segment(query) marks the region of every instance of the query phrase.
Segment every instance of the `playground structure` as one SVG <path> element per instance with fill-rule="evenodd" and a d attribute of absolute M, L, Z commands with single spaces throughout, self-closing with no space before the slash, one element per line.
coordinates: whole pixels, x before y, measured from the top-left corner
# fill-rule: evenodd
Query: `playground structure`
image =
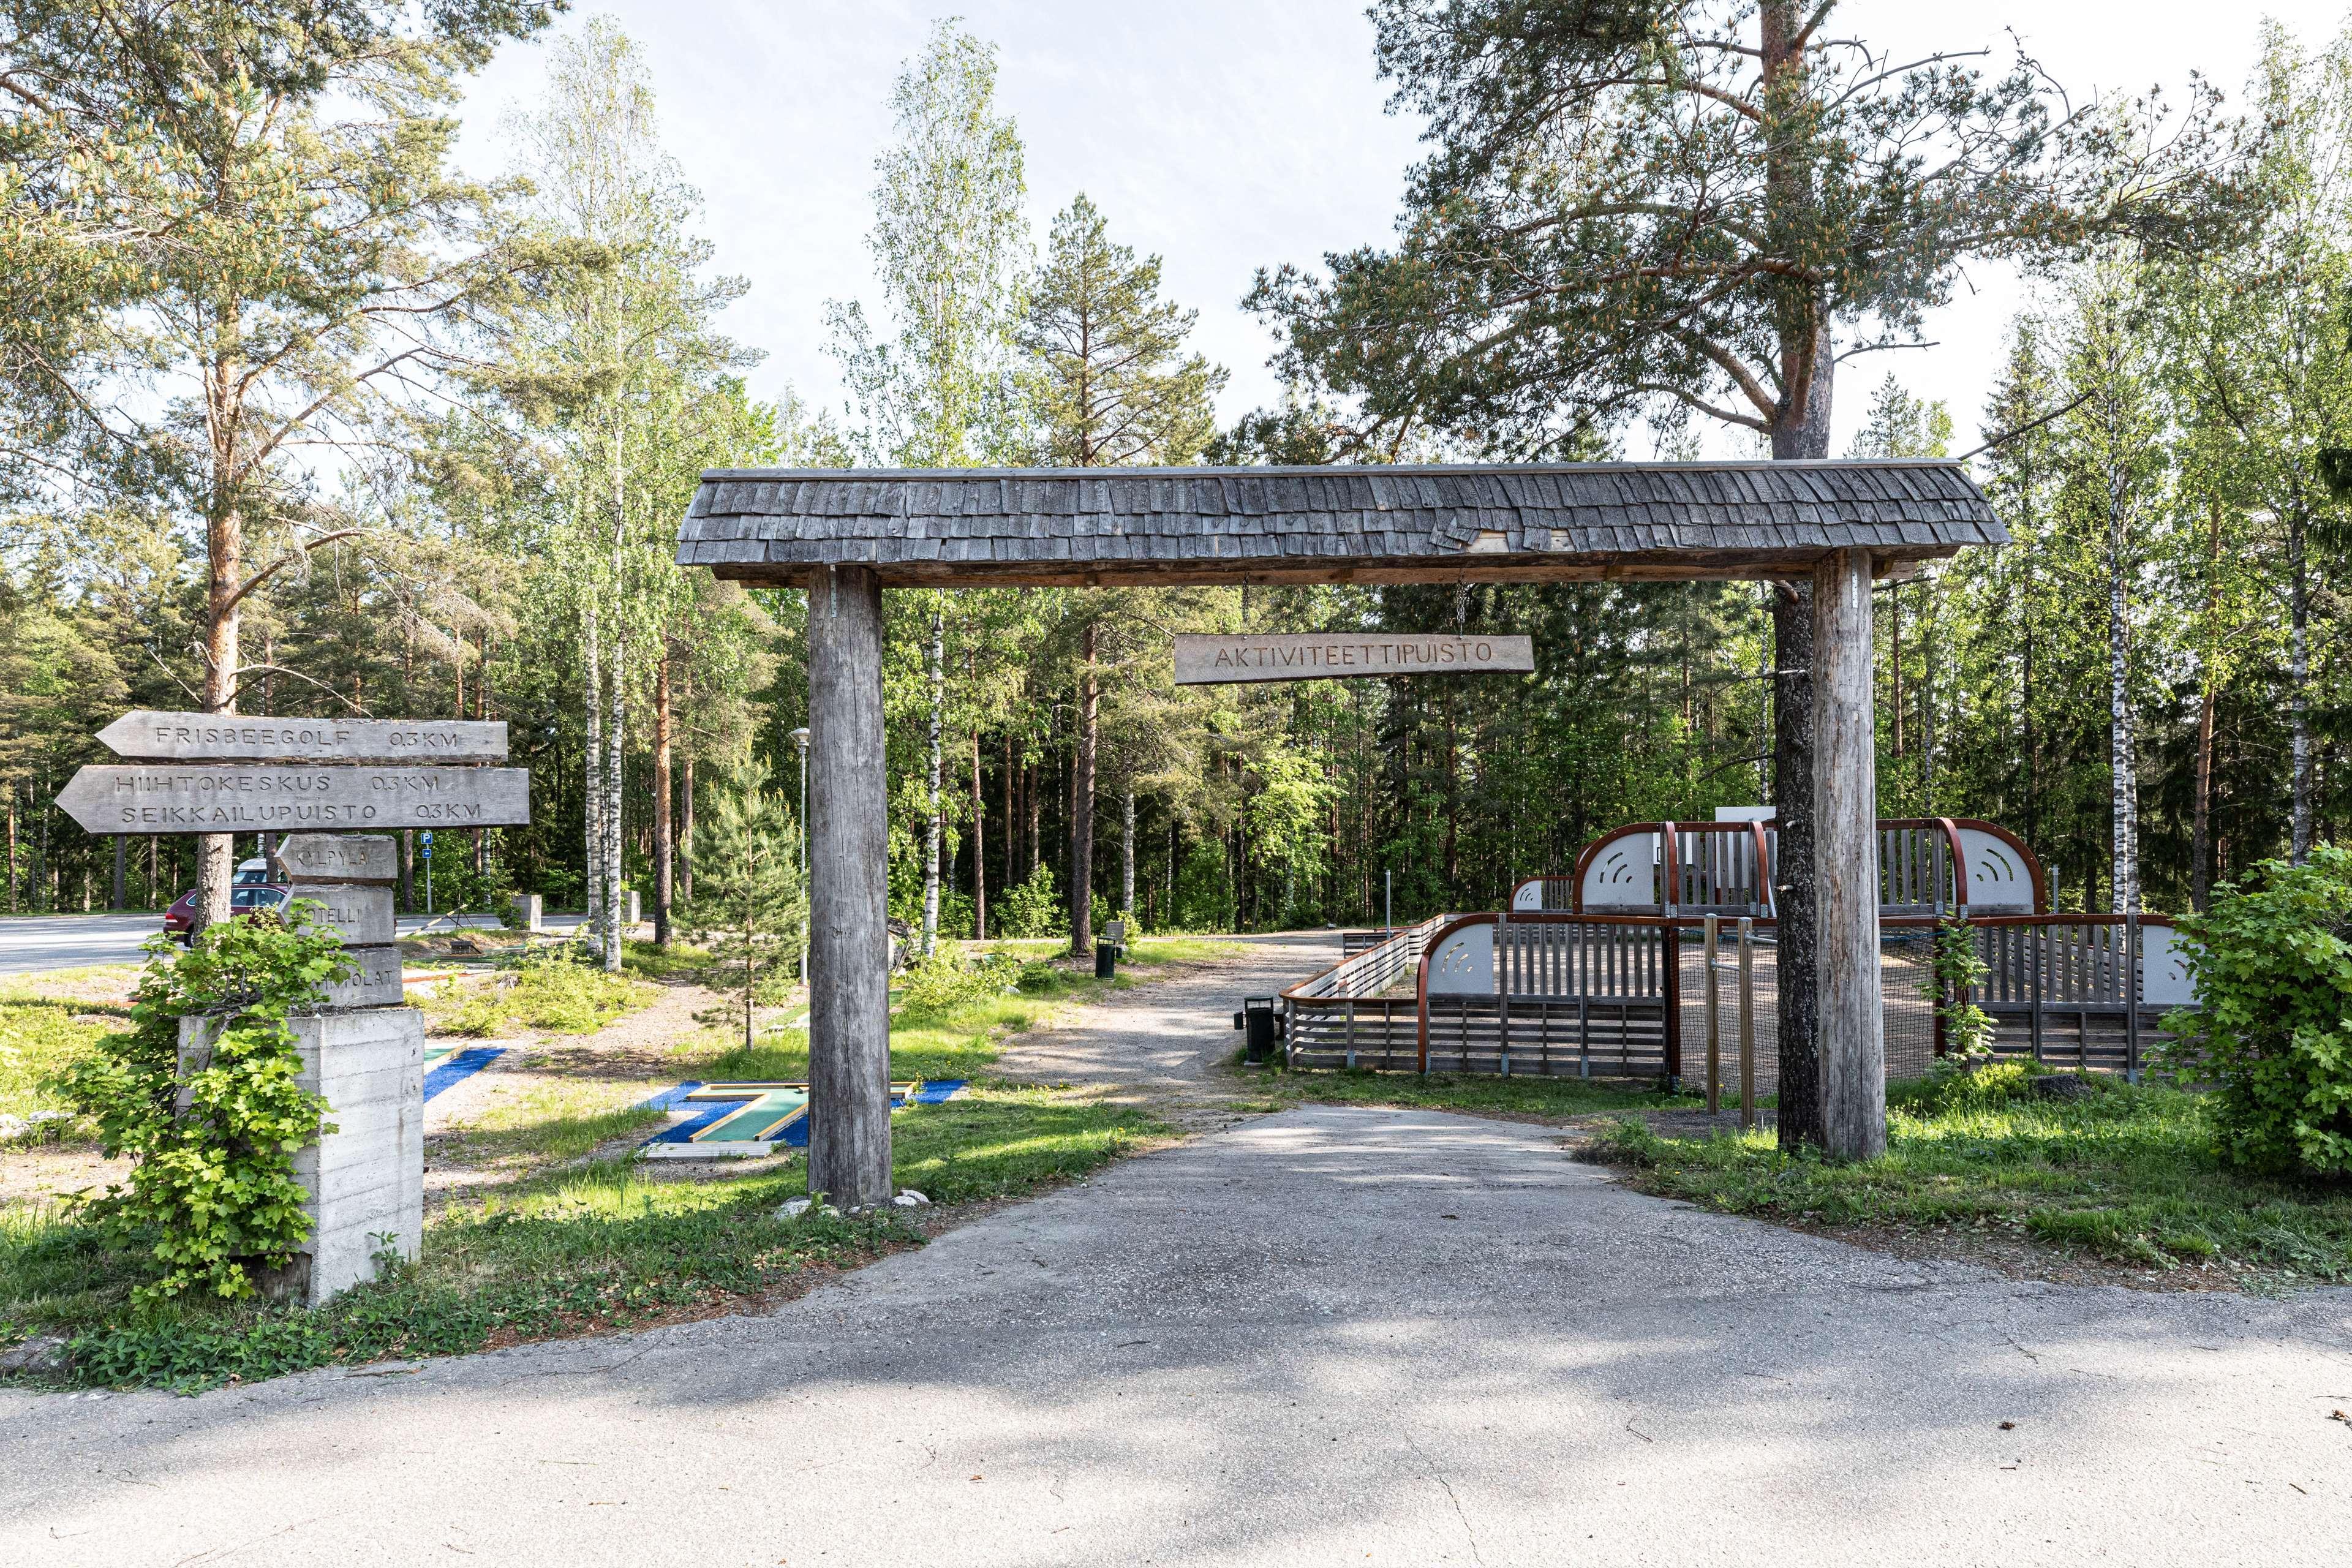
<path fill-rule="evenodd" d="M 1287 1059 L 1295 1065 L 1687 1081 L 1711 1058 L 1727 1078 L 1740 1073 L 1740 1042 L 1753 1042 L 1753 1081 L 1769 1093 L 1777 1076 L 1778 970 L 1771 877 L 1777 839 L 1768 821 L 1629 824 L 1591 842 L 1571 873 L 1522 880 L 1505 910 L 1438 917 L 1381 935 L 1283 994 Z M 2053 913 L 2039 858 L 2007 828 L 1970 818 L 1882 819 L 1876 826 L 1881 1026 L 1888 1079 L 1921 1076 L 1948 1047 L 1932 960 L 1937 927 L 1962 922 L 1985 971 L 1967 998 L 1990 1017 L 1995 1054 L 2137 1078 L 2169 1010 L 2193 1002 L 2178 933 L 2162 915 Z"/>

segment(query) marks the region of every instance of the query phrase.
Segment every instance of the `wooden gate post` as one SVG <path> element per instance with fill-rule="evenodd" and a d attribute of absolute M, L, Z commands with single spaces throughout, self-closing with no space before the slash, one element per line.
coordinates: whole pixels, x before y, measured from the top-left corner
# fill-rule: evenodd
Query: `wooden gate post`
<path fill-rule="evenodd" d="M 1838 551 L 1816 567 L 1813 590 L 1814 852 L 1818 945 L 1818 1054 L 1824 1144 L 1831 1154 L 1850 1158 L 1874 1158 L 1885 1149 L 1885 1064 L 1879 956 L 1871 555 L 1864 550 Z"/>
<path fill-rule="evenodd" d="M 808 594 L 810 708 L 808 762 L 809 904 L 809 1188 L 845 1210 L 887 1203 L 893 1196 L 889 1115 L 887 865 L 881 589 L 871 568 L 831 565 L 815 574 Z"/>

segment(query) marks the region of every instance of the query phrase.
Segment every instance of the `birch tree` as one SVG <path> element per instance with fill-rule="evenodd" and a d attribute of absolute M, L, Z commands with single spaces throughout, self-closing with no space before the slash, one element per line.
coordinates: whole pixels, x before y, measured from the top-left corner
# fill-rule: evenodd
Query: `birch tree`
<path fill-rule="evenodd" d="M 2286 703 L 2290 733 L 2290 858 L 2301 864 L 2314 844 L 2316 787 L 2313 719 L 2315 606 L 2345 532 L 2352 490 L 2352 355 L 2344 312 L 2352 292 L 2352 35 L 2341 36 L 2319 52 L 2306 52 L 2275 24 L 2264 24 L 2265 49 L 2249 94 L 2270 131 L 2248 182 L 2258 201 L 2246 242 L 2183 259 L 2170 279 L 2182 342 L 2175 382 L 2210 456 L 2225 466 L 2233 500 L 2267 523 L 2269 563 L 2287 636 Z"/>
<path fill-rule="evenodd" d="M 2062 459 L 2066 472 L 2060 499 L 2103 571 L 2108 736 L 2111 906 L 2117 914 L 2139 909 L 2139 750 L 2135 711 L 2134 591 L 2145 551 L 2139 531 L 2161 512 L 2167 461 L 2161 413 L 2153 384 L 2153 314 L 2137 257 L 2116 251 L 2085 268 L 2074 284 L 2073 334 L 2066 367 L 2079 403 L 2065 423 Z"/>
<path fill-rule="evenodd" d="M 744 289 L 740 279 L 704 277 L 710 248 L 689 231 L 700 201 L 661 145 L 649 71 L 639 48 L 602 16 L 551 50 L 546 89 L 537 108 L 509 120 L 518 165 L 532 184 L 522 226 L 567 267 L 514 313 L 503 360 L 484 379 L 557 442 L 571 521 L 554 542 L 576 596 L 583 664 L 585 839 L 591 925 L 608 969 L 618 969 L 623 955 L 623 772 L 632 693 L 668 659 L 672 614 L 685 587 L 671 560 L 670 540 L 701 466 L 761 448 L 760 420 L 729 412 L 743 400 L 723 377 L 753 358 L 713 330 L 712 318 Z"/>
<path fill-rule="evenodd" d="M 895 468 L 962 468 L 1008 460 L 1020 450 L 1021 390 L 1014 341 L 1031 256 L 1022 143 L 1015 122 L 997 110 L 995 49 L 950 20 L 935 25 L 924 52 L 904 68 L 891 94 L 896 141 L 877 159 L 876 223 L 867 238 L 882 295 L 883 319 L 876 322 L 857 300 L 828 305 L 831 350 L 844 368 L 854 441 L 865 462 Z M 919 812 L 923 822 L 921 947 L 931 952 L 938 937 L 946 811 L 943 744 L 947 721 L 947 607 L 934 590 L 920 596 L 928 741 Z"/>

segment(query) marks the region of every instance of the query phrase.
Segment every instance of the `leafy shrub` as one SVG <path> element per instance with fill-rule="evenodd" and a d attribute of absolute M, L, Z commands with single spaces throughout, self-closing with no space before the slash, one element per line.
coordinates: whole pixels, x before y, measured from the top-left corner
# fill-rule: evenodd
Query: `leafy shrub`
<path fill-rule="evenodd" d="M 105 1154 L 135 1160 L 128 1189 L 114 1184 L 92 1205 L 94 1215 L 121 1239 L 146 1243 L 164 1270 L 133 1294 L 148 1303 L 199 1288 L 227 1299 L 254 1293 L 250 1267 L 283 1268 L 308 1234 L 305 1191 L 293 1178 L 293 1155 L 331 1128 L 323 1099 L 299 1087 L 299 1056 L 287 1016 L 319 1005 L 325 984 L 349 972 L 339 939 L 309 924 L 316 905 L 298 900 L 291 926 L 270 915 L 208 926 L 176 960 L 166 938 L 154 938 L 134 999 L 130 1031 L 103 1037 L 94 1054 L 68 1068 L 61 1085 L 76 1107 L 96 1122 Z M 215 1037 L 208 1061 L 195 1056 L 184 1074 L 179 1057 L 180 1021 L 190 1015 L 208 1019 Z"/>
<path fill-rule="evenodd" d="M 2179 926 L 2194 942 L 2184 949 L 2199 998 L 2199 1010 L 2174 1013 L 2166 1023 L 2177 1037 L 2168 1050 L 2169 1064 L 2185 1080 L 2211 1085 L 2209 1105 L 2217 1154 L 2233 1165 L 2269 1172 L 2352 1173 L 2352 848 L 2322 845 L 2300 868 L 2272 860 L 2255 867 L 2248 885 L 2221 887 L 2207 916 L 2184 918 Z"/>
<path fill-rule="evenodd" d="M 938 1012 L 1013 992 L 1022 966 L 1013 955 L 992 952 L 971 961 L 953 943 L 942 942 L 929 958 L 919 957 L 905 969 L 899 988 L 901 1006 L 910 1011 Z"/>
<path fill-rule="evenodd" d="M 1025 882 L 1006 890 L 992 917 L 997 935 L 1007 938 L 1033 938 L 1067 935 L 1067 918 L 1051 868 L 1041 862 Z"/>
<path fill-rule="evenodd" d="M 1991 1060 L 1994 1027 L 1991 1018 L 1973 1003 L 1972 990 L 1987 972 L 1987 966 L 1979 956 L 1968 921 L 1953 920 L 1936 928 L 1930 964 L 1924 986 L 1928 1002 L 1937 1010 L 1943 1023 L 1946 1053 L 1936 1065 L 1940 1074 L 1976 1069 Z"/>

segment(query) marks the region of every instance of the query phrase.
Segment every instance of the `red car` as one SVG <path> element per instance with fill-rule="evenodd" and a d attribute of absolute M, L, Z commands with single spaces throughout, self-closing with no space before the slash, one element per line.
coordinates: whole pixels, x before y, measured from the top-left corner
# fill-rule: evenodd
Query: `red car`
<path fill-rule="evenodd" d="M 239 864 L 233 877 L 231 897 L 234 916 L 240 918 L 261 912 L 279 912 L 289 900 L 288 886 L 272 882 L 267 860 L 254 858 Z M 184 946 L 192 940 L 194 923 L 194 907 L 198 894 L 193 889 L 182 895 L 167 910 L 163 921 L 163 931 Z"/>

